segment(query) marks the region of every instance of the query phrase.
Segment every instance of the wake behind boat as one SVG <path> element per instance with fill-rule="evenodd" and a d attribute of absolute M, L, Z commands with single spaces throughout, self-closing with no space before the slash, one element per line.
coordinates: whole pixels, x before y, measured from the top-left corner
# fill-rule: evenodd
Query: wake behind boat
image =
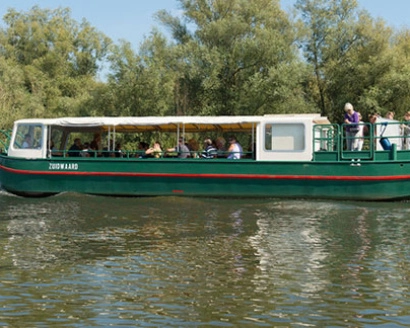
<path fill-rule="evenodd" d="M 11 135 L 3 132 L 6 136 L 0 157 L 0 181 L 3 189 L 11 193 L 24 196 L 45 196 L 65 192 L 73 192 L 103 195 L 138 196 L 164 196 L 168 195 L 226 197 L 270 197 L 372 200 L 410 199 L 410 151 L 404 149 L 402 127 L 398 121 L 379 121 L 374 124 L 362 123 L 369 132 L 364 138 L 365 146 L 362 151 L 346 151 L 345 144 L 344 125 L 333 124 L 318 114 L 291 115 L 238 116 L 212 117 L 185 116 L 171 117 L 88 117 L 45 119 L 25 119 L 16 121 Z M 147 135 L 163 140 L 173 139 L 175 143 L 183 137 L 192 136 L 201 141 L 234 135 L 241 141 L 243 149 L 235 160 L 221 151 L 209 157 L 203 156 L 204 150 L 190 150 L 186 156 L 171 157 L 172 153 L 158 152 L 157 156 L 145 156 L 146 149 L 118 149 L 118 144 L 126 139 L 132 145 L 132 141 Z M 78 140 L 90 139 L 94 136 L 100 136 L 100 147 L 82 156 L 83 149 L 72 148 Z M 382 144 L 388 137 L 389 148 Z M 182 152 L 176 145 L 175 154 Z"/>

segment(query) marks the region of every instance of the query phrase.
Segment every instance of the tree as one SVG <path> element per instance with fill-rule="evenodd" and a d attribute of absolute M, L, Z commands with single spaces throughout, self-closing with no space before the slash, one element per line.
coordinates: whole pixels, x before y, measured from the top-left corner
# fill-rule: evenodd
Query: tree
<path fill-rule="evenodd" d="M 301 42 L 305 58 L 313 69 L 313 75 L 307 91 L 318 105 L 322 113 L 335 121 L 340 121 L 343 116 L 343 106 L 345 102 L 351 102 L 361 111 L 363 116 L 372 111 L 384 109 L 388 104 L 382 95 L 386 92 L 384 80 L 392 71 L 392 59 L 391 45 L 393 37 L 392 29 L 386 26 L 383 20 L 373 20 L 366 11 L 358 11 L 357 0 L 298 0 L 296 5 L 305 28 L 305 39 Z"/>
<path fill-rule="evenodd" d="M 4 17 L 6 27 L 0 31 L 1 45 L 0 54 L 5 60 L 15 62 L 21 71 L 25 91 L 30 101 L 24 105 L 24 116 L 46 116 L 77 115 L 84 102 L 88 100 L 90 96 L 89 92 L 93 89 L 99 62 L 104 60 L 110 41 L 106 36 L 92 28 L 88 22 L 84 20 L 81 24 L 70 18 L 70 9 L 44 10 L 34 6 L 29 12 L 25 13 L 10 9 Z"/>
<path fill-rule="evenodd" d="M 60 8 L 53 10 L 43 9 L 36 6 L 26 13 L 10 9 L 4 17 L 7 28 L 4 32 L 5 41 L 4 56 L 13 58 L 22 65 L 33 65 L 45 71 L 52 77 L 63 72 L 71 76 L 82 75 L 95 75 L 98 69 L 98 62 L 104 59 L 108 47 L 111 42 L 109 38 L 97 31 L 85 19 L 80 24 L 70 17 L 70 8 Z"/>
<path fill-rule="evenodd" d="M 364 106 L 368 103 L 380 112 L 394 111 L 399 120 L 409 110 L 410 96 L 410 29 L 404 29 L 400 31 L 397 31 L 393 37 L 388 39 L 390 41 L 385 43 L 389 45 L 388 50 L 384 51 L 382 56 L 378 56 L 374 60 L 373 66 L 378 67 L 384 67 L 382 73 L 371 88 L 364 93 L 362 100 Z"/>
<path fill-rule="evenodd" d="M 173 61 L 170 55 L 172 51 L 168 46 L 165 39 L 157 33 L 153 33 L 151 39 L 145 41 L 140 50 L 139 54 L 136 53 L 128 42 L 122 41 L 119 46 L 114 47 L 111 55 L 109 58 L 111 65 L 111 72 L 108 76 L 108 84 L 113 92 L 116 105 L 114 115 L 135 116 L 160 115 L 170 114 L 170 111 L 173 107 L 173 71 L 169 69 L 167 62 Z"/>
<path fill-rule="evenodd" d="M 336 67 L 340 62 L 344 61 L 347 55 L 358 40 L 358 36 L 357 23 L 355 13 L 357 6 L 356 0 L 297 0 L 296 7 L 299 11 L 306 30 L 306 37 L 302 44 L 305 57 L 308 63 L 312 65 L 314 76 L 312 83 L 313 89 L 317 91 L 314 95 L 323 115 L 330 115 L 333 104 L 332 100 L 328 95 L 328 85 L 331 81 L 328 76 L 331 70 L 330 67 Z"/>
<path fill-rule="evenodd" d="M 304 102 L 304 96 L 300 85 L 303 80 L 304 65 L 299 60 L 293 43 L 295 35 L 286 14 L 280 9 L 279 1 L 263 0 L 248 1 L 244 0 L 180 0 L 184 15 L 182 20 L 161 11 L 158 16 L 163 24 L 170 29 L 175 41 L 176 53 L 180 56 L 174 63 L 174 69 L 180 72 L 175 84 L 177 107 L 180 113 L 207 115 L 230 115 L 272 113 L 301 110 Z"/>
<path fill-rule="evenodd" d="M 29 98 L 24 87 L 24 73 L 17 63 L 10 59 L 6 59 L 0 55 L 0 114 L 1 118 L 0 123 L 0 129 L 7 129 L 11 128 L 14 121 L 15 120 L 23 116 L 22 108 L 23 108 L 29 105 Z"/>

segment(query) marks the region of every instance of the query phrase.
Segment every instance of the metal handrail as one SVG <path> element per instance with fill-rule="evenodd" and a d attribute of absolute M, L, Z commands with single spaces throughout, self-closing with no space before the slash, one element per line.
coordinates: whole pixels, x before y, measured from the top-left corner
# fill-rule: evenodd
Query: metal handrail
<path fill-rule="evenodd" d="M 347 150 L 345 146 L 347 138 L 344 132 L 348 124 L 318 124 L 313 126 L 313 160 L 321 158 L 332 158 L 339 161 L 355 159 L 374 160 L 386 158 L 396 158 L 398 152 L 403 153 L 402 157 L 406 151 L 410 150 L 410 146 L 406 147 L 407 143 L 406 140 L 410 139 L 410 123 L 406 123 L 394 121 L 392 122 L 378 122 L 373 124 L 368 122 L 358 124 L 366 128 L 367 133 L 362 136 L 354 137 L 355 139 L 359 138 L 363 138 L 364 146 L 362 150 L 358 151 L 353 151 Z M 388 131 L 388 126 L 393 127 Z M 387 153 L 391 157 L 385 157 Z M 384 133 L 386 130 L 389 133 Z"/>

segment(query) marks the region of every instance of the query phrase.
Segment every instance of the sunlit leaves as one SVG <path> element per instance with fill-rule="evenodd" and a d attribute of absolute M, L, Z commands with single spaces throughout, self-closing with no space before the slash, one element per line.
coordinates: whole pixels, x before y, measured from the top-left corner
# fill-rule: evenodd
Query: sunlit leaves
<path fill-rule="evenodd" d="M 159 17 L 175 36 L 177 31 L 187 31 L 189 26 L 190 32 L 175 40 L 178 57 L 175 66 L 179 72 L 178 78 L 175 82 L 176 99 L 178 112 L 187 115 L 231 115 L 261 112 L 261 107 L 267 112 L 278 112 L 277 101 L 281 101 L 293 90 L 297 89 L 300 81 L 291 68 L 299 62 L 293 42 L 294 38 L 293 29 L 286 15 L 280 8 L 278 1 L 264 0 L 245 1 L 241 0 L 184 0 L 180 2 L 184 14 L 182 18 L 173 17 L 163 12 Z M 286 89 L 283 97 L 262 96 L 274 83 Z M 261 87 L 259 93 L 254 89 L 255 84 Z M 287 65 L 290 69 L 281 69 Z M 280 70 L 281 74 L 273 74 Z"/>
<path fill-rule="evenodd" d="M 173 15 L 165 11 L 158 12 L 156 17 L 170 34 L 169 40 L 156 29 L 139 45 L 132 45 L 125 40 L 113 45 L 110 40 L 86 21 L 78 22 L 72 19 L 68 8 L 44 9 L 33 7 L 29 12 L 7 11 L 0 33 L 0 112 L 3 126 L 10 125 L 14 118 L 37 116 L 94 115 L 234 115 L 305 112 L 320 111 L 334 121 L 340 121 L 345 101 L 351 101 L 365 116 L 374 109 L 382 113 L 392 109 L 400 116 L 405 112 L 410 101 L 410 34 L 409 29 L 393 30 L 382 20 L 373 18 L 365 11 L 359 10 L 357 0 L 297 0 L 294 20 L 280 8 L 280 0 L 179 0 L 179 11 Z M 108 80 L 98 81 L 102 63 L 110 69 L 104 73 Z"/>
<path fill-rule="evenodd" d="M 4 17 L 5 28 L 0 31 L 1 48 L 0 55 L 6 60 L 15 64 L 21 73 L 22 78 L 13 82 L 12 90 L 22 90 L 16 100 L 16 105 L 5 105 L 1 109 L 4 117 L 7 111 L 14 111 L 13 106 L 21 106 L 18 111 L 20 116 L 29 117 L 41 116 L 45 117 L 56 116 L 77 115 L 82 108 L 83 102 L 91 97 L 89 93 L 93 88 L 99 67 L 99 63 L 104 60 L 109 45 L 111 41 L 85 21 L 78 23 L 70 17 L 70 10 L 66 8 L 60 8 L 52 10 L 33 7 L 29 12 L 20 12 L 10 9 Z"/>

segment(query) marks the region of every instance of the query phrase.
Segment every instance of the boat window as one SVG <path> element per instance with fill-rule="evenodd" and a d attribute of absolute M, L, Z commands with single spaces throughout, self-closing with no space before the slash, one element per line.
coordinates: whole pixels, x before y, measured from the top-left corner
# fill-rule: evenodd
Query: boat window
<path fill-rule="evenodd" d="M 273 124 L 265 124 L 265 150 L 270 151 L 301 151 L 305 149 L 305 128 L 304 124 L 298 123 L 277 123 Z"/>
<path fill-rule="evenodd" d="M 40 149 L 42 146 L 42 138 L 43 132 L 42 134 L 43 129 L 42 125 L 22 124 L 18 126 L 15 137 L 13 146 L 17 149 Z"/>
<path fill-rule="evenodd" d="M 60 150 L 64 149 L 65 145 L 65 140 L 63 140 L 64 134 L 63 136 L 63 131 L 61 128 L 57 127 L 52 127 L 51 131 L 51 135 L 49 136 L 51 144 L 51 149 L 54 150 Z"/>

